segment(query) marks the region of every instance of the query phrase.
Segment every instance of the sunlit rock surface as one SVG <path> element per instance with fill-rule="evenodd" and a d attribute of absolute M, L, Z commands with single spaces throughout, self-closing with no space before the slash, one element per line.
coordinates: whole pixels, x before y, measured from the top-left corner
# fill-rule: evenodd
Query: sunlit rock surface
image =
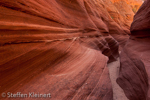
<path fill-rule="evenodd" d="M 142 4 L 144 0 L 110 0 L 114 3 L 117 3 L 121 5 L 124 4 L 127 6 L 122 7 L 124 8 L 125 7 L 129 7 L 130 6 L 131 7 L 133 12 L 136 13 Z M 121 7 L 120 11 L 122 9 Z M 127 3 L 128 5 L 126 5 Z M 118 6 L 119 6 L 119 5 L 118 4 Z M 127 10 L 127 9 L 126 8 L 126 10 Z"/>
<path fill-rule="evenodd" d="M 113 100 L 113 93 L 112 86 L 108 71 L 107 64 L 111 62 L 116 61 L 119 56 L 119 46 L 123 47 L 128 39 L 130 33 L 129 28 L 132 21 L 132 17 L 134 14 L 131 7 L 128 7 L 123 13 L 118 4 L 115 4 L 109 0 L 0 0 L 0 70 L 0 94 L 4 92 L 6 93 L 9 92 L 14 93 L 18 92 L 25 93 L 33 92 L 38 93 L 51 93 L 51 100 L 86 100 Z M 124 8 L 129 5 L 126 3 L 120 4 Z M 36 99 L 34 98 L 22 98 L 28 100 L 29 99 Z M 0 97 L 0 99 L 10 99 L 8 98 L 4 98 Z M 16 99 L 20 100 L 21 98 L 16 98 Z M 50 98 L 45 98 L 48 100 Z M 111 6 L 109 9 L 109 5 Z M 14 98 L 10 98 L 13 100 Z"/>
<path fill-rule="evenodd" d="M 133 12 L 136 13 L 142 4 L 144 0 L 125 0 L 127 3 L 128 4 L 132 7 Z"/>

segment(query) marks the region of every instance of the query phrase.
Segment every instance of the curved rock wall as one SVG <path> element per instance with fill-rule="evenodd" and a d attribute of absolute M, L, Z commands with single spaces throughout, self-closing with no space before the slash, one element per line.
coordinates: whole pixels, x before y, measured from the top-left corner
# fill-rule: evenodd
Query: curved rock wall
<path fill-rule="evenodd" d="M 134 20 L 131 26 L 131 34 L 130 38 L 126 44 L 120 56 L 121 58 L 121 64 L 120 75 L 117 81 L 119 84 L 124 90 L 127 97 L 131 100 L 150 100 L 150 59 L 150 37 L 150 0 L 145 0 L 145 1 L 138 11 L 134 17 Z"/>
<path fill-rule="evenodd" d="M 4 92 L 10 92 L 14 93 L 18 92 L 27 93 L 31 92 L 40 93 L 51 93 L 51 100 L 68 100 L 72 99 L 77 100 L 82 100 L 86 99 L 91 100 L 112 100 L 113 98 L 112 86 L 109 75 L 107 64 L 111 62 L 116 61 L 119 55 L 118 49 L 119 43 L 122 47 L 128 38 L 130 33 L 129 28 L 134 14 L 131 7 L 124 1 L 121 3 L 114 3 L 109 0 L 1 0 L 0 3 L 0 63 L 0 94 Z M 0 97 L 0 99 L 7 99 L 9 98 L 4 98 Z M 121 5 L 123 9 L 119 9 Z M 23 98 L 28 100 L 30 98 Z M 127 7 L 127 10 L 123 10 Z"/>

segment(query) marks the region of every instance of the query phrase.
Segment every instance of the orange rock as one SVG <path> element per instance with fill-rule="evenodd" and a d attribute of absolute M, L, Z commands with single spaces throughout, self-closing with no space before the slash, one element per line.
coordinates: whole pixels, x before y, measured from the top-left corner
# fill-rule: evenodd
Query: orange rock
<path fill-rule="evenodd" d="M 62 99 L 66 100 L 70 99 L 81 100 L 85 99 L 94 100 L 112 100 L 113 96 L 111 82 L 109 76 L 109 72 L 107 67 L 107 63 L 115 61 L 119 57 L 118 48 L 119 44 L 124 45 L 129 36 L 128 37 L 130 23 L 132 19 L 133 13 L 132 11 L 125 1 L 121 6 L 126 10 L 122 10 L 118 3 L 112 3 L 111 1 L 107 0 L 108 2 L 101 0 L 0 0 L 0 32 L 0 94 L 4 92 L 10 92 L 14 93 L 18 92 L 27 93 L 31 92 L 40 93 L 51 93 L 51 100 L 58 100 Z M 109 4 L 110 5 L 112 9 L 109 8 Z M 113 20 L 112 14 L 115 18 Z M 28 100 L 30 97 L 24 99 Z M 0 99 L 4 99 L 1 96 Z M 50 98 L 45 98 L 48 100 Z"/>
<path fill-rule="evenodd" d="M 132 7 L 133 12 L 136 13 L 142 4 L 143 2 L 143 0 L 125 0 L 127 3 L 128 4 Z"/>

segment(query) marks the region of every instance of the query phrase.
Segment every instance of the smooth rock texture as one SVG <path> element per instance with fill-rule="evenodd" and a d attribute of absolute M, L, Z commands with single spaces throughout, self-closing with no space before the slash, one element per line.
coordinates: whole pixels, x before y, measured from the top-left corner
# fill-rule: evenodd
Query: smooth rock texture
<path fill-rule="evenodd" d="M 123 31 L 119 25 L 112 20 L 107 11 L 101 4 L 95 1 L 85 0 L 87 1 L 79 0 L 35 0 L 0 0 L 0 11 L 1 15 L 0 22 L 1 27 L 0 28 L 1 31 L 0 42 L 1 47 L 0 48 L 1 53 L 0 54 L 0 93 L 6 92 L 17 93 L 17 92 L 26 93 L 32 92 L 39 93 L 51 93 L 51 100 L 81 100 L 85 99 L 90 100 L 113 100 L 113 95 L 111 83 L 107 66 L 107 61 L 111 62 L 118 58 L 118 43 L 109 33 L 109 29 L 106 22 L 112 21 L 114 23 L 114 27 L 118 27 L 118 30 Z M 24 99 L 33 99 L 35 98 L 23 98 Z M 2 99 L 10 99 L 8 98 L 1 98 Z M 15 98 L 20 100 L 21 98 Z M 50 98 L 45 98 L 48 100 Z"/>
<path fill-rule="evenodd" d="M 30 92 L 45 94 L 43 93 L 51 93 L 51 98 L 45 98 L 43 99 L 50 100 L 113 100 L 113 89 L 107 64 L 118 60 L 120 48 L 124 46 L 129 37 L 130 32 L 129 29 L 134 14 L 131 7 L 123 0 L 124 3 L 114 3 L 109 0 L 0 0 L 0 70 L 0 93 L 7 92 L 15 93 L 20 92 L 26 94 Z M 140 63 L 140 68 L 142 69 L 139 73 L 143 74 L 142 78 L 144 83 L 142 86 L 143 90 L 141 96 L 145 95 L 145 88 L 147 85 L 147 77 L 144 69 L 144 65 Z M 15 98 L 19 100 L 24 99 L 22 100 L 36 99 L 34 98 L 28 97 L 26 98 Z M 10 99 L 14 100 L 14 98 L 0 97 L 0 99 Z M 110 64 L 109 67 L 113 67 L 115 64 Z M 140 75 L 135 76 L 139 79 Z M 124 9 L 120 9 L 120 5 Z M 121 95 L 125 95 L 123 91 Z M 124 12 L 124 10 L 127 6 L 127 8 Z M 126 94 L 129 99 L 130 97 Z M 109 8 L 110 5 L 112 9 Z"/>
<path fill-rule="evenodd" d="M 121 66 L 119 78 L 117 80 L 118 84 L 122 87 L 126 95 L 129 99 L 130 100 L 150 100 L 150 60 L 150 36 L 149 38 L 150 32 L 150 9 L 150 0 L 145 0 L 145 1 L 136 14 L 134 18 L 134 20 L 131 26 L 131 34 L 130 38 L 123 49 L 121 55 L 120 54 L 121 60 Z"/>

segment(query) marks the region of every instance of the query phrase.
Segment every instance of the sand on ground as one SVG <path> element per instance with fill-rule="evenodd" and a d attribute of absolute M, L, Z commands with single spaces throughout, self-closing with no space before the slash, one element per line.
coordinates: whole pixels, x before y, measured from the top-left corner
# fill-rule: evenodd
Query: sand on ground
<path fill-rule="evenodd" d="M 112 83 L 113 93 L 113 100 L 129 100 L 126 96 L 122 88 L 117 84 L 116 79 L 118 78 L 119 74 L 120 63 L 120 59 L 118 57 L 117 61 L 115 61 L 111 63 L 109 63 L 107 67 L 108 67 L 110 75 L 111 83 Z"/>

